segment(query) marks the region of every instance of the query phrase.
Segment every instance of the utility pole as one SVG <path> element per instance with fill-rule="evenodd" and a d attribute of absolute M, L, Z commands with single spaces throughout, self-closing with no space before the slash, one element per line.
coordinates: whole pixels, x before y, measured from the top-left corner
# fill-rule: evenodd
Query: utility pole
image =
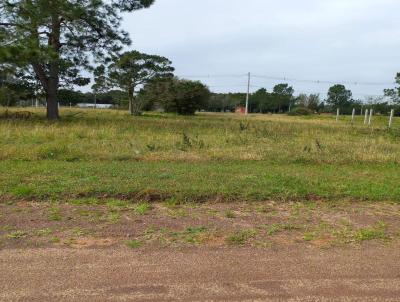
<path fill-rule="evenodd" d="M 250 88 L 250 84 L 251 74 L 249 71 L 248 76 L 248 85 L 247 90 L 246 101 L 246 105 L 245 114 L 248 115 L 249 109 L 249 102 Z"/>

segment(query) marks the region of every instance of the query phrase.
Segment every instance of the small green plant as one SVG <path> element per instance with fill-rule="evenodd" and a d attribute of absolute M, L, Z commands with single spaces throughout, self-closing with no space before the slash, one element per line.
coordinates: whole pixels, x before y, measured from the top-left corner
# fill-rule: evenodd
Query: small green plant
<path fill-rule="evenodd" d="M 181 203 L 177 200 L 179 199 L 174 198 L 170 198 L 168 199 L 164 202 L 164 206 L 169 209 L 177 207 Z"/>
<path fill-rule="evenodd" d="M 185 132 L 183 132 L 182 135 L 182 140 L 180 145 L 182 149 L 182 150 L 186 150 L 186 148 L 191 148 L 193 144 L 192 145 L 192 140 L 189 135 Z"/>
<path fill-rule="evenodd" d="M 377 224 L 372 227 L 360 229 L 356 232 L 355 236 L 358 241 L 366 241 L 378 239 L 386 239 L 389 237 L 386 233 L 386 228 L 387 230 L 386 224 L 382 222 L 378 222 Z"/>
<path fill-rule="evenodd" d="M 247 122 L 240 121 L 239 128 L 241 132 L 245 131 L 249 129 L 249 123 Z"/>
<path fill-rule="evenodd" d="M 333 232 L 333 236 L 337 239 L 339 243 L 350 243 L 367 241 L 379 239 L 386 240 L 391 239 L 387 233 L 387 228 L 386 224 L 382 222 L 378 222 L 378 223 L 372 226 L 355 230 L 354 230 L 350 224 L 345 226 L 341 229 Z"/>
<path fill-rule="evenodd" d="M 73 229 L 72 229 L 71 233 L 73 233 L 71 234 L 77 237 L 80 237 L 85 235 L 85 231 L 78 227 L 77 227 Z"/>
<path fill-rule="evenodd" d="M 38 152 L 37 156 L 39 159 L 46 160 L 55 159 L 59 158 L 62 154 L 66 154 L 67 153 L 67 149 L 65 146 L 57 147 L 47 146 L 43 146 Z"/>
<path fill-rule="evenodd" d="M 187 212 L 184 208 L 174 207 L 176 208 L 172 208 L 168 210 L 169 217 L 170 216 L 175 218 L 180 217 L 185 217 L 187 216 Z"/>
<path fill-rule="evenodd" d="M 309 232 L 305 232 L 307 233 L 304 233 L 303 237 L 305 241 L 311 241 L 315 240 L 316 236 L 315 233 Z"/>
<path fill-rule="evenodd" d="M 52 206 L 49 210 L 48 219 L 52 221 L 61 221 L 62 219 L 62 217 L 60 209 L 58 206 Z"/>
<path fill-rule="evenodd" d="M 281 231 L 281 225 L 277 224 L 273 224 L 269 226 L 267 226 L 267 234 L 271 236 L 272 235 L 274 235 Z"/>
<path fill-rule="evenodd" d="M 250 229 L 251 230 L 242 230 L 234 233 L 227 237 L 227 243 L 231 245 L 244 245 L 249 239 L 254 238 L 257 234 L 258 233 L 254 230 Z"/>
<path fill-rule="evenodd" d="M 57 244 L 61 242 L 60 238 L 55 236 L 51 238 L 50 241 L 52 243 Z"/>
<path fill-rule="evenodd" d="M 80 198 L 78 199 L 73 199 L 68 201 L 68 203 L 74 205 L 79 206 L 92 205 L 96 205 L 100 204 L 100 201 L 96 198 Z"/>
<path fill-rule="evenodd" d="M 35 233 L 37 236 L 41 237 L 50 236 L 48 235 L 52 234 L 53 231 L 49 228 L 45 228 L 45 229 L 36 230 Z"/>
<path fill-rule="evenodd" d="M 134 249 L 140 248 L 142 245 L 143 244 L 139 241 L 137 240 L 129 240 L 124 243 L 129 247 L 129 248 Z"/>
<path fill-rule="evenodd" d="M 146 146 L 149 151 L 152 152 L 156 150 L 156 145 L 152 143 L 153 144 L 147 144 Z"/>
<path fill-rule="evenodd" d="M 128 204 L 126 201 L 115 199 L 109 199 L 111 200 L 107 200 L 106 203 L 107 207 L 111 210 L 115 210 L 125 208 L 129 205 Z"/>
<path fill-rule="evenodd" d="M 227 210 L 225 213 L 225 217 L 231 219 L 237 218 L 236 217 L 236 216 L 235 212 L 231 210 Z"/>
<path fill-rule="evenodd" d="M 111 223 L 116 223 L 120 221 L 121 217 L 120 213 L 116 212 L 110 212 L 107 217 L 107 221 Z"/>
<path fill-rule="evenodd" d="M 202 233 L 203 235 L 206 231 L 207 233 L 207 228 L 203 226 L 198 226 L 200 227 L 188 227 L 183 234 L 184 236 L 184 241 L 191 244 L 195 244 L 199 243 L 200 237 Z"/>
<path fill-rule="evenodd" d="M 144 215 L 148 214 L 148 213 L 151 209 L 151 208 L 150 204 L 146 203 L 141 203 L 136 207 L 135 212 L 140 215 Z"/>
<path fill-rule="evenodd" d="M 10 239 L 19 239 L 27 237 L 27 232 L 19 230 L 15 231 L 14 231 L 8 234 L 7 237 Z"/>
<path fill-rule="evenodd" d="M 16 197 L 21 198 L 30 197 L 33 193 L 33 189 L 27 186 L 25 186 L 21 185 L 21 186 L 16 187 L 12 190 L 12 194 Z"/>

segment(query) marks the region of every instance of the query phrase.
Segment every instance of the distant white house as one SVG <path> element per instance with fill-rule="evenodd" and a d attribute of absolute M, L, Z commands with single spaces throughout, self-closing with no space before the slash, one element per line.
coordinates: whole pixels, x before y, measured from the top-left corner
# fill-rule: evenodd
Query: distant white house
<path fill-rule="evenodd" d="M 79 108 L 88 108 L 105 109 L 109 109 L 113 107 L 113 105 L 111 104 L 96 104 L 96 105 L 92 103 L 78 103 L 77 106 Z"/>

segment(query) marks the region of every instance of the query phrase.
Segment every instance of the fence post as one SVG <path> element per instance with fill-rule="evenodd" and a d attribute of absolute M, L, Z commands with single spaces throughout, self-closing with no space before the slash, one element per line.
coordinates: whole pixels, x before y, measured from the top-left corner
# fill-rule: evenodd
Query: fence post
<path fill-rule="evenodd" d="M 368 125 L 371 126 L 372 122 L 373 113 L 373 109 L 370 109 L 370 113 Z"/>
<path fill-rule="evenodd" d="M 389 125 L 389 130 L 392 126 L 394 115 L 394 109 L 392 109 L 390 114 Z"/>
<path fill-rule="evenodd" d="M 351 121 L 353 125 L 355 117 L 356 110 L 357 109 L 353 108 L 352 115 L 352 120 Z"/>
<path fill-rule="evenodd" d="M 336 121 L 337 123 L 339 121 L 340 111 L 339 107 L 337 110 Z"/>
<path fill-rule="evenodd" d="M 366 125 L 368 120 L 368 113 L 369 115 L 368 110 L 367 108 L 365 111 L 364 125 Z"/>

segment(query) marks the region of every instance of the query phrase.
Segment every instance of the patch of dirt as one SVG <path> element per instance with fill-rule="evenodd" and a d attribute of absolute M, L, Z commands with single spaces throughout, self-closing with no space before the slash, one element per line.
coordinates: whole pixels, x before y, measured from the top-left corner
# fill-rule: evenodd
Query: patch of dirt
<path fill-rule="evenodd" d="M 0 202 L 0 249 L 11 248 L 42 247 L 62 246 L 81 249 L 90 248 L 107 248 L 124 245 L 129 241 L 137 241 L 140 248 L 149 247 L 182 247 L 195 246 L 222 247 L 231 245 L 261 247 L 261 248 L 294 246 L 298 245 L 325 248 L 346 245 L 362 245 L 370 240 L 385 245 L 400 240 L 400 205 L 392 203 L 338 202 L 334 204 L 320 201 L 303 203 L 297 202 L 274 202 L 192 203 L 177 205 L 165 202 L 144 204 L 144 210 L 138 210 L 139 204 L 125 200 L 105 199 L 95 200 L 79 199 L 72 202 L 38 202 L 32 201 Z"/>

